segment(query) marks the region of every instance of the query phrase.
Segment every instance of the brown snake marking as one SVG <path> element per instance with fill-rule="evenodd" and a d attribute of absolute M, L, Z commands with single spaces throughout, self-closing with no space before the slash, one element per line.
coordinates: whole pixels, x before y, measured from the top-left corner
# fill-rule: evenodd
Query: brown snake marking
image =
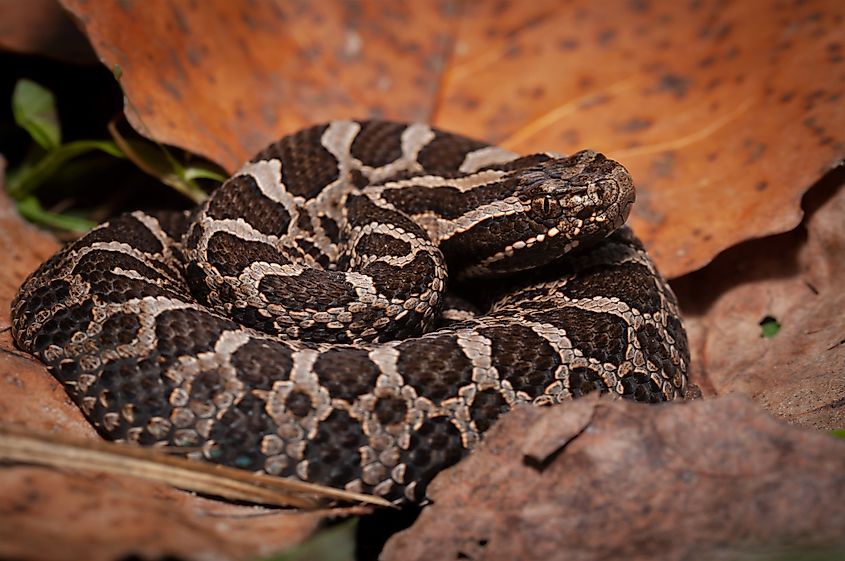
<path fill-rule="evenodd" d="M 675 297 L 624 222 L 635 197 L 630 177 L 621 165 L 586 150 L 565 158 L 543 153 L 524 157 L 420 124 L 338 121 L 303 130 L 266 148 L 189 215 L 131 213 L 114 218 L 56 254 L 26 280 L 12 305 L 13 334 L 19 347 L 41 358 L 103 436 L 148 445 L 165 443 L 211 461 L 387 497 L 396 501 L 424 499 L 426 483 L 440 470 L 458 461 L 500 414 L 521 403 L 554 404 L 597 390 L 651 403 L 678 398 L 684 392 L 689 355 Z"/>

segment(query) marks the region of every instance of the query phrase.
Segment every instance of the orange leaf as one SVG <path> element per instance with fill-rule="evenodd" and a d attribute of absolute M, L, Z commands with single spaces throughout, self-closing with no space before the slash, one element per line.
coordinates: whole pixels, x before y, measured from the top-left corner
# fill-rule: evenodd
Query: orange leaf
<path fill-rule="evenodd" d="M 673 277 L 703 266 L 722 250 L 743 240 L 792 229 L 800 222 L 800 194 L 845 155 L 845 114 L 840 103 L 845 77 L 840 31 L 845 5 L 836 0 L 796 3 L 761 0 L 683 3 L 661 2 L 485 2 L 400 3 L 369 1 L 354 5 L 336 0 L 307 4 L 210 0 L 193 10 L 186 2 L 157 0 L 154 10 L 145 3 L 101 4 L 63 0 L 63 4 L 79 19 L 104 64 L 121 67 L 131 120 L 142 133 L 205 155 L 232 170 L 267 142 L 311 123 L 337 118 L 376 116 L 404 120 L 421 120 L 522 151 L 598 149 L 627 164 L 640 186 L 632 222 L 667 276 Z"/>

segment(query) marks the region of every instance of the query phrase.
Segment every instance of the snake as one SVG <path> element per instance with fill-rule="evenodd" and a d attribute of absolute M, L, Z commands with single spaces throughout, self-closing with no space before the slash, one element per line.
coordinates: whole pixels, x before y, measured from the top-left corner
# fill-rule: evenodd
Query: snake
<path fill-rule="evenodd" d="M 424 124 L 371 120 L 338 120 L 300 130 L 267 146 L 191 211 L 132 212 L 114 217 L 56 253 L 25 280 L 12 303 L 12 333 L 17 346 L 41 360 L 104 438 L 147 446 L 164 446 L 205 461 L 382 497 L 397 503 L 423 502 L 431 478 L 466 455 L 500 416 L 521 404 L 557 405 L 594 392 L 653 404 L 684 397 L 690 354 L 677 300 L 626 222 L 636 196 L 632 177 L 622 165 L 597 152 L 520 154 Z"/>

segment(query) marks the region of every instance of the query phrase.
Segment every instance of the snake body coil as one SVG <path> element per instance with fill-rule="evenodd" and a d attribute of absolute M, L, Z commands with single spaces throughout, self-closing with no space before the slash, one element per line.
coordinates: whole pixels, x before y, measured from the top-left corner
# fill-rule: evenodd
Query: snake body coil
<path fill-rule="evenodd" d="M 126 214 L 103 224 L 47 261 L 25 282 L 12 306 L 13 333 L 18 346 L 43 360 L 92 423 L 108 438 L 189 448 L 210 461 L 402 500 L 421 500 L 427 482 L 442 468 L 457 462 L 500 414 L 521 403 L 554 404 L 597 390 L 643 401 L 672 400 L 683 393 L 689 356 L 675 298 L 638 241 L 623 224 L 635 197 L 631 180 L 622 166 L 588 150 L 568 157 L 539 154 L 524 157 L 420 124 L 337 121 L 294 133 L 264 150 L 190 214 Z"/>

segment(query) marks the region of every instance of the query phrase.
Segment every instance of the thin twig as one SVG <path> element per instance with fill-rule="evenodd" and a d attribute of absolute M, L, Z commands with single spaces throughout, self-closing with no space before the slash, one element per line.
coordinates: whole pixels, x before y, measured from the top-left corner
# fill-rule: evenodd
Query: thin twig
<path fill-rule="evenodd" d="M 0 425 L 0 459 L 48 465 L 55 467 L 93 470 L 136 477 L 172 485 L 184 489 L 231 499 L 263 504 L 313 509 L 321 507 L 320 499 L 357 502 L 380 506 L 392 506 L 389 502 L 379 497 L 350 492 L 314 484 L 261 474 L 256 474 L 243 470 L 200 462 L 170 455 L 161 450 L 100 441 L 82 441 L 54 435 L 37 434 L 15 427 Z"/>

